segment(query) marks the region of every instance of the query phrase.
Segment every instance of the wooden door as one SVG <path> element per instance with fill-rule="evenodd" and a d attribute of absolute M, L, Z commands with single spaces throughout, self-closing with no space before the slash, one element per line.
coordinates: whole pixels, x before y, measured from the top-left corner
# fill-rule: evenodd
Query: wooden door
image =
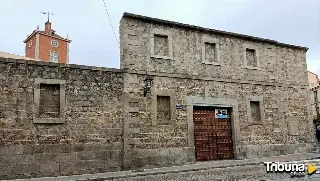
<path fill-rule="evenodd" d="M 193 117 L 194 121 L 194 139 L 196 160 L 199 161 L 217 160 L 228 159 L 232 159 L 233 157 L 232 129 L 231 126 L 231 109 L 221 108 L 227 110 L 227 118 L 216 118 L 216 114 L 215 109 L 221 109 L 219 108 L 197 106 L 199 107 L 194 107 Z"/>

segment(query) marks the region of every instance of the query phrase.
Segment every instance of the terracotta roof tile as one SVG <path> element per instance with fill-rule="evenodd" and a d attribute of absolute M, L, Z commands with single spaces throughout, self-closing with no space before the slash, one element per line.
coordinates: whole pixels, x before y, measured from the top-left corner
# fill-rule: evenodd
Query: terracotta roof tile
<path fill-rule="evenodd" d="M 23 42 L 27 42 L 32 36 L 38 33 L 44 35 L 56 38 L 62 40 L 69 42 L 71 42 L 71 40 L 65 38 L 55 33 L 53 34 L 46 31 L 34 30 L 36 31 L 32 31 L 34 32 L 26 38 Z"/>

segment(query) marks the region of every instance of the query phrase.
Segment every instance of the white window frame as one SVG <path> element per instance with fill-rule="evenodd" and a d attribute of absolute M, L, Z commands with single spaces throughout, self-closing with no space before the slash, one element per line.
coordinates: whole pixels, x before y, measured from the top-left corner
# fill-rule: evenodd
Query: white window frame
<path fill-rule="evenodd" d="M 220 60 L 220 52 L 219 43 L 219 39 L 208 37 L 210 36 L 204 35 L 203 35 L 201 39 L 202 53 L 202 63 L 205 64 L 220 66 L 221 65 Z M 213 44 L 215 44 L 215 61 L 213 62 L 208 61 L 210 60 L 206 60 L 205 54 L 206 56 L 205 47 L 206 43 Z"/>
<path fill-rule="evenodd" d="M 59 56 L 58 52 L 54 51 L 50 51 L 50 62 L 53 62 L 58 63 L 59 61 Z"/>
<path fill-rule="evenodd" d="M 32 47 L 32 42 L 33 44 L 32 40 L 30 40 L 29 45 L 29 47 Z"/>
<path fill-rule="evenodd" d="M 58 41 L 54 40 L 51 40 L 51 45 L 54 47 L 58 47 Z M 54 45 L 53 41 L 54 43 L 55 41 L 56 45 Z"/>

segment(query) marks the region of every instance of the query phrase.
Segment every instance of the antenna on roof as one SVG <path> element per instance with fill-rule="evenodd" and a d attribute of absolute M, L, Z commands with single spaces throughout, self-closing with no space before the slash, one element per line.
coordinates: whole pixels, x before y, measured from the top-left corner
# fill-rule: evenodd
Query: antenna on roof
<path fill-rule="evenodd" d="M 48 23 L 50 20 L 50 15 L 55 15 L 51 12 L 50 11 L 50 0 L 48 0 L 48 11 L 46 12 L 41 12 L 42 14 L 46 14 L 48 17 Z"/>

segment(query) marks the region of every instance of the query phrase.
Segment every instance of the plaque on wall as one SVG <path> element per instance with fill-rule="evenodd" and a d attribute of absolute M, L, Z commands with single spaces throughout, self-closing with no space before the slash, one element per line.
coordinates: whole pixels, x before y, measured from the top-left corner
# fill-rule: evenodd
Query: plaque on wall
<path fill-rule="evenodd" d="M 227 111 L 227 109 L 215 109 L 215 118 L 228 118 Z"/>
<path fill-rule="evenodd" d="M 176 104 L 176 109 L 183 109 L 183 106 L 178 104 Z"/>

